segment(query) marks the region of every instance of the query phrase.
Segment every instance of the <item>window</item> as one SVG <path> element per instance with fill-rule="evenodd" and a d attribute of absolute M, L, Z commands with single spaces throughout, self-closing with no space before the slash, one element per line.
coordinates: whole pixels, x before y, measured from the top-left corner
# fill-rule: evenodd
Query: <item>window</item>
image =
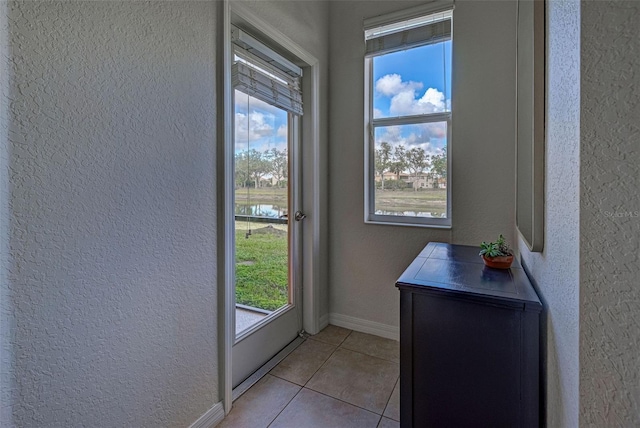
<path fill-rule="evenodd" d="M 371 223 L 386 223 L 438 227 L 451 227 L 450 192 L 450 156 L 452 107 L 451 100 L 452 8 L 418 14 L 414 10 L 407 16 L 402 14 L 365 21 L 366 56 L 365 61 L 366 180 L 365 221 Z"/>

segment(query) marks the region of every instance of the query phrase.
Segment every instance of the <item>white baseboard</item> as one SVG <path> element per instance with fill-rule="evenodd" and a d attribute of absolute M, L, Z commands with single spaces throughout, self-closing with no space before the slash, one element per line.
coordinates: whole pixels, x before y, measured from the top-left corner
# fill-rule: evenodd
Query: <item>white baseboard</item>
<path fill-rule="evenodd" d="M 219 402 L 197 419 L 189 428 L 212 428 L 216 426 L 223 420 L 225 416 L 223 403 Z"/>
<path fill-rule="evenodd" d="M 319 320 L 319 331 L 323 330 L 329 323 L 329 313 L 322 315 Z"/>
<path fill-rule="evenodd" d="M 399 327 L 384 324 L 357 318 L 335 313 L 331 313 L 329 316 L 329 323 L 341 327 L 390 339 L 399 341 Z"/>

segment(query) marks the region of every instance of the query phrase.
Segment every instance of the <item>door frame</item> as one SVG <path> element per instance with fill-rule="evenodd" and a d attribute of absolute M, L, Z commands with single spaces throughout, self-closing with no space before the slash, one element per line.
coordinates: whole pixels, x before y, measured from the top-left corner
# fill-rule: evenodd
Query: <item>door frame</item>
<path fill-rule="evenodd" d="M 234 167 L 233 144 L 233 86 L 231 82 L 231 67 L 233 59 L 231 36 L 232 14 L 284 48 L 303 62 L 304 108 L 301 125 L 302 129 L 301 144 L 303 170 L 306 175 L 301 179 L 301 186 L 304 197 L 300 204 L 307 217 L 302 226 L 301 234 L 303 245 L 301 276 L 302 283 L 303 329 L 310 334 L 317 334 L 320 328 L 320 251 L 321 183 L 320 166 L 320 81 L 319 77 L 320 65 L 316 58 L 241 3 L 224 0 L 222 4 L 223 51 L 223 108 L 222 117 L 224 140 L 220 176 L 223 185 L 221 234 L 222 241 L 220 258 L 223 274 L 218 270 L 223 315 L 221 319 L 223 342 L 219 360 L 222 374 L 221 391 L 226 415 L 232 410 L 232 354 L 235 337 L 235 285 L 234 200 L 234 182 L 230 173 Z"/>

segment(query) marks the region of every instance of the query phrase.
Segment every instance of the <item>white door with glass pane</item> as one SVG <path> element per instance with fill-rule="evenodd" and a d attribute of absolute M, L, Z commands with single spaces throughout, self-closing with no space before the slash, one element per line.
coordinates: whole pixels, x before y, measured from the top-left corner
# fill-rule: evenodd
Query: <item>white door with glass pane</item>
<path fill-rule="evenodd" d="M 284 71 L 264 59 L 236 46 L 232 71 L 234 87 L 234 132 L 233 145 L 234 167 L 233 179 L 234 183 L 235 301 L 235 342 L 233 348 L 233 387 L 237 386 L 293 340 L 302 329 L 302 302 L 299 284 L 300 242 L 301 214 L 295 215 L 300 203 L 299 178 L 299 123 L 302 110 L 297 73 Z"/>

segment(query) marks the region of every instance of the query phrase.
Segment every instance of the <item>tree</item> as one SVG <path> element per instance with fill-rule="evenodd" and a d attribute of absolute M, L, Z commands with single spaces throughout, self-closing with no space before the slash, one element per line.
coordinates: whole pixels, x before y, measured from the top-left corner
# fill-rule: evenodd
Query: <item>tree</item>
<path fill-rule="evenodd" d="M 407 165 L 410 171 L 414 177 L 414 190 L 418 191 L 417 190 L 417 183 L 420 175 L 423 171 L 429 167 L 429 157 L 423 149 L 418 147 L 414 147 L 406 153 L 406 157 Z"/>
<path fill-rule="evenodd" d="M 381 181 L 381 189 L 384 190 L 384 173 L 390 168 L 391 162 L 391 147 L 389 143 L 385 142 L 380 142 L 380 148 L 375 150 L 375 171 L 380 175 Z"/>
<path fill-rule="evenodd" d="M 242 151 L 235 154 L 235 170 L 236 180 L 240 182 L 242 187 L 248 186 L 250 181 L 254 181 L 254 185 L 256 188 L 260 186 L 260 180 L 269 170 L 268 161 L 266 161 L 262 153 L 254 149 L 247 151 Z"/>
<path fill-rule="evenodd" d="M 434 179 L 434 187 L 438 188 L 439 180 L 445 178 L 447 174 L 447 162 L 446 147 L 445 145 L 443 153 L 433 156 L 431 162 L 431 172 Z"/>
<path fill-rule="evenodd" d="M 404 145 L 400 145 L 395 147 L 391 162 L 389 168 L 391 172 L 396 174 L 396 177 L 399 182 L 400 179 L 400 174 L 406 170 L 407 166 L 406 153 Z"/>
<path fill-rule="evenodd" d="M 235 173 L 236 187 L 246 187 L 250 178 L 249 173 L 247 158 L 247 151 L 243 151 L 235 153 Z"/>
<path fill-rule="evenodd" d="M 249 157 L 249 169 L 250 175 L 253 179 L 255 183 L 255 188 L 260 187 L 260 183 L 263 176 L 269 172 L 270 168 L 268 160 L 265 158 L 264 153 L 258 151 L 252 148 L 248 153 Z"/>
<path fill-rule="evenodd" d="M 272 149 L 265 152 L 265 158 L 268 162 L 269 171 L 275 180 L 276 187 L 280 187 L 283 179 L 287 178 L 288 166 L 288 161 L 287 148 L 281 151 L 276 148 L 272 148 Z"/>

